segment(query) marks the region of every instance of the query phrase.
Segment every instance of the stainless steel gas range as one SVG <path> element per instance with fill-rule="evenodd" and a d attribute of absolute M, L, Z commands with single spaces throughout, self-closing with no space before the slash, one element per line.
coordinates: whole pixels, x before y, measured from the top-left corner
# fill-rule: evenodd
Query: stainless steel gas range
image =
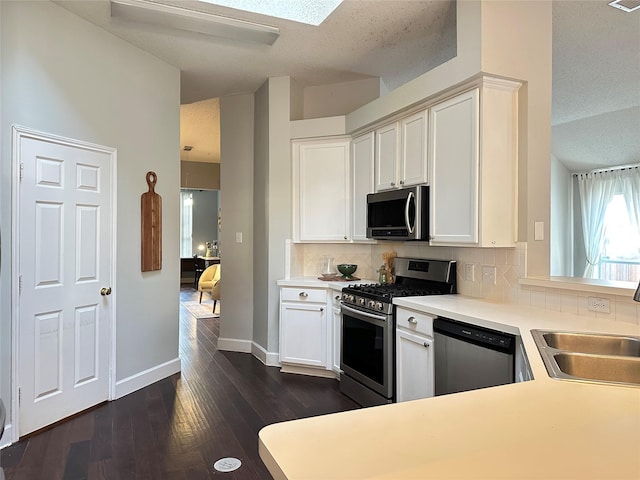
<path fill-rule="evenodd" d="M 395 368 L 395 331 L 394 308 L 392 302 L 395 297 L 456 294 L 456 261 L 422 259 L 399 257 L 394 260 L 395 276 L 395 284 L 364 284 L 348 286 L 342 289 L 341 313 L 342 317 L 341 344 L 341 391 L 363 406 L 371 406 L 394 402 L 395 384 L 394 374 Z"/>

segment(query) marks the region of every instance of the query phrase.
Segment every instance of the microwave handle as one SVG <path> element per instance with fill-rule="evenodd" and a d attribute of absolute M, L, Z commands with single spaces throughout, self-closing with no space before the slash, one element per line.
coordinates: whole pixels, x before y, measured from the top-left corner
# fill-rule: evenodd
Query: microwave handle
<path fill-rule="evenodd" d="M 415 226 L 411 226 L 409 217 L 409 213 L 410 203 L 415 196 L 413 191 L 410 191 L 408 194 L 405 207 L 405 223 L 409 233 L 413 235 L 415 228 Z"/>

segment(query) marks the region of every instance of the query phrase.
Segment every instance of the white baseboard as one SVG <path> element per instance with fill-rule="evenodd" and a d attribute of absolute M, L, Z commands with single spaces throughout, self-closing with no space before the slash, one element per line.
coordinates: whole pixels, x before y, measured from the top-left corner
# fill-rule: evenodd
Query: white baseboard
<path fill-rule="evenodd" d="M 299 374 L 326 378 L 330 378 L 334 379 L 339 378 L 339 374 L 338 374 L 332 370 L 327 370 L 322 368 L 288 364 L 282 364 L 281 372 L 286 373 Z"/>
<path fill-rule="evenodd" d="M 251 345 L 253 343 L 249 340 L 225 338 L 219 337 L 217 346 L 218 350 L 227 351 L 239 352 L 244 353 L 251 353 L 252 351 Z"/>
<path fill-rule="evenodd" d="M 181 362 L 179 357 L 169 361 L 133 375 L 122 380 L 116 382 L 115 395 L 115 399 L 125 396 L 149 385 L 181 371 Z"/>
<path fill-rule="evenodd" d="M 279 358 L 279 354 L 276 352 L 270 352 L 266 351 L 263 347 L 255 342 L 252 342 L 252 348 L 251 352 L 253 355 L 255 357 L 267 366 L 280 366 Z"/>
<path fill-rule="evenodd" d="M 12 430 L 12 426 L 11 424 L 7 424 L 6 423 L 4 432 L 2 437 L 0 440 L 0 449 L 4 448 L 11 445 L 12 443 L 13 434 Z"/>

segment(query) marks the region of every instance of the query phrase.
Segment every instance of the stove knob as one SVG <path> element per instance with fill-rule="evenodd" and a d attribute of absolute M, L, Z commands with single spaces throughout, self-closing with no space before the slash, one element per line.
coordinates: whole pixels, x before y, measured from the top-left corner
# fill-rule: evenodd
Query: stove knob
<path fill-rule="evenodd" d="M 383 303 L 381 302 L 377 302 L 376 304 L 376 308 L 381 311 L 382 311 L 384 307 L 383 308 Z"/>
<path fill-rule="evenodd" d="M 358 298 L 358 304 L 361 306 L 365 306 L 366 302 L 367 301 L 363 298 Z"/>
<path fill-rule="evenodd" d="M 347 297 L 348 302 L 353 303 L 354 301 L 354 295 L 348 295 L 348 299 Z"/>
<path fill-rule="evenodd" d="M 367 307 L 371 309 L 374 309 L 375 307 L 376 302 L 373 300 L 369 300 L 367 304 Z"/>

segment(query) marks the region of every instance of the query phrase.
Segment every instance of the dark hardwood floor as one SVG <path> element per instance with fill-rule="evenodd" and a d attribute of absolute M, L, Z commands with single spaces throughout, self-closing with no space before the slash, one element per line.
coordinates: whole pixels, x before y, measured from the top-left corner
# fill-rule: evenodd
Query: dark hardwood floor
<path fill-rule="evenodd" d="M 219 331 L 217 319 L 196 320 L 185 308 L 180 307 L 180 355 L 182 362 L 182 372 L 115 401 L 104 404 L 55 425 L 2 450 L 0 460 L 7 480 L 164 479 L 194 480 L 211 478 L 235 480 L 258 480 L 271 478 L 259 457 L 257 433 L 264 426 L 276 422 L 357 408 L 356 404 L 340 393 L 335 380 L 280 373 L 278 368 L 266 366 L 249 354 L 217 351 L 216 345 Z M 236 457 L 242 461 L 242 466 L 234 472 L 222 473 L 213 470 L 213 463 L 223 457 Z M 182 301 L 197 299 L 197 292 L 190 287 L 182 287 L 180 295 Z"/>

